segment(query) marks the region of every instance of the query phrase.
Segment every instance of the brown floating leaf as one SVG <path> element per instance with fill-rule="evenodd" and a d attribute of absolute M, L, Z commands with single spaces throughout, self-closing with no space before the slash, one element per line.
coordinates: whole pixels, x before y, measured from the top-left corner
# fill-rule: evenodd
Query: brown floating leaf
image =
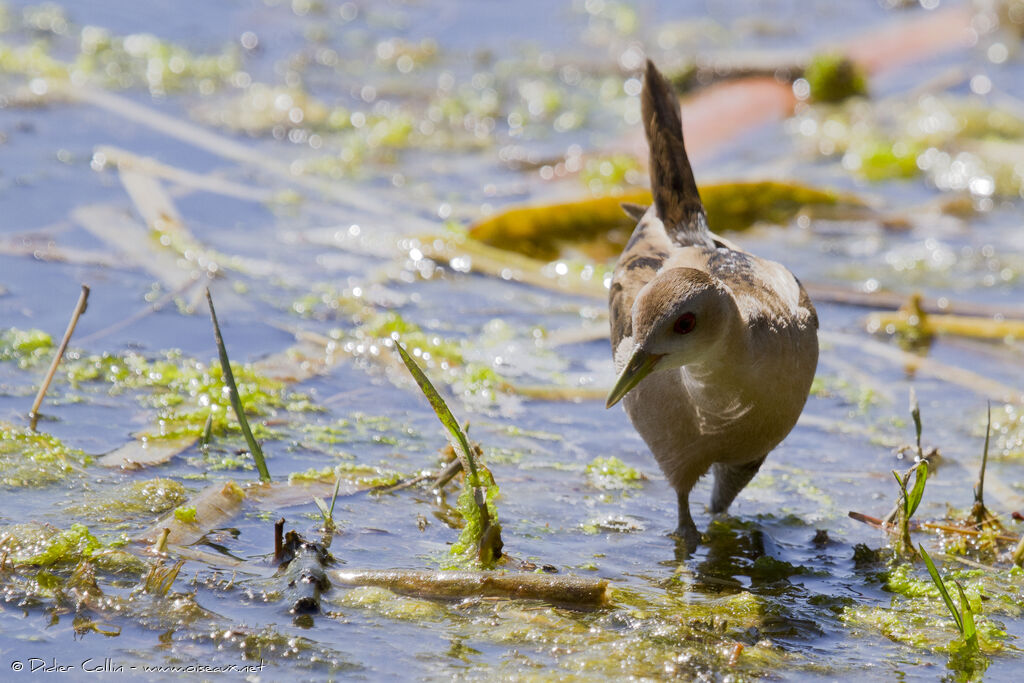
<path fill-rule="evenodd" d="M 138 542 L 153 544 L 165 528 L 170 530 L 166 542 L 173 545 L 189 545 L 199 540 L 211 530 L 225 525 L 239 513 L 247 493 L 232 481 L 221 484 L 214 484 L 205 488 L 178 509 L 195 509 L 194 521 L 185 521 L 171 511 L 133 539 Z"/>
<path fill-rule="evenodd" d="M 104 242 L 111 248 L 126 255 L 131 263 L 143 268 L 158 279 L 170 289 L 178 289 L 186 286 L 194 280 L 197 274 L 190 266 L 182 267 L 177 256 L 151 239 L 148 229 L 140 224 L 123 210 L 109 205 L 93 205 L 77 208 L 72 213 L 72 218 L 96 237 Z"/>
<path fill-rule="evenodd" d="M 197 441 L 199 437 L 184 437 L 177 439 L 144 440 L 140 438 L 134 441 L 130 442 L 99 458 L 97 464 L 106 467 L 119 467 L 123 469 L 130 470 L 162 464 L 168 461 L 176 455 L 191 447 Z"/>
<path fill-rule="evenodd" d="M 336 481 L 329 482 L 305 481 L 292 483 L 279 481 L 267 483 L 253 488 L 248 491 L 249 497 L 258 501 L 266 508 L 276 510 L 302 504 L 309 505 L 315 497 L 330 497 L 333 493 Z M 338 495 L 343 497 L 357 493 L 361 491 L 372 490 L 372 486 L 361 485 L 350 480 L 342 479 Z"/>

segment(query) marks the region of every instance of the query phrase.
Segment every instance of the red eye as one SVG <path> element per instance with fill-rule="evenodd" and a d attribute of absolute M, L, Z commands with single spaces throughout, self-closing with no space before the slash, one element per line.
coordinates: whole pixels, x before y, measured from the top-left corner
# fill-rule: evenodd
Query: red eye
<path fill-rule="evenodd" d="M 673 330 L 676 334 L 688 334 L 694 329 L 696 322 L 696 316 L 692 313 L 683 313 L 674 323 Z"/>

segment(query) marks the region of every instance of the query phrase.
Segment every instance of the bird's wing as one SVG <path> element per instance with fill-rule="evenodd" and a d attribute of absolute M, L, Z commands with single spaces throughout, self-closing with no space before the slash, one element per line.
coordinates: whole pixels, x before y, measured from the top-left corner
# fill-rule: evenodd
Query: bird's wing
<path fill-rule="evenodd" d="M 808 296 L 800 283 L 790 271 L 779 263 L 761 258 L 737 248 L 722 245 L 712 250 L 702 250 L 702 254 L 706 259 L 706 270 L 730 288 L 742 316 L 747 323 L 753 325 L 763 323 L 773 326 L 794 322 L 802 325 L 808 320 L 817 328 L 817 316 Z M 718 240 L 719 245 L 725 241 Z"/>
<path fill-rule="evenodd" d="M 609 297 L 609 312 L 611 328 L 611 339 L 613 351 L 617 351 L 622 341 L 632 337 L 632 306 L 641 289 L 654 277 L 674 249 L 652 207 L 640 220 L 616 265 L 610 286 Z"/>

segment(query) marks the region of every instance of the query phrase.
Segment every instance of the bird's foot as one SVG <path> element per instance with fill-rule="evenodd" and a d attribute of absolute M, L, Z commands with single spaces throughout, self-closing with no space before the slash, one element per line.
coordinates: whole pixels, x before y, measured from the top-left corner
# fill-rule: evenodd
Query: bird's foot
<path fill-rule="evenodd" d="M 688 525 L 681 525 L 669 535 L 677 541 L 677 553 L 685 557 L 693 553 L 700 544 L 701 540 L 701 534 L 692 522 Z"/>

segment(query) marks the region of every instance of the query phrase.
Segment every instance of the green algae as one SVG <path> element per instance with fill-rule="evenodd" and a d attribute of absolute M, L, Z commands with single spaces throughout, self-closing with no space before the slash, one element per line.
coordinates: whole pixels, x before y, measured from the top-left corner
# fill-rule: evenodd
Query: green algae
<path fill-rule="evenodd" d="M 640 520 L 630 516 L 614 514 L 605 514 L 590 519 L 580 525 L 580 529 L 584 534 L 593 535 L 608 533 L 631 533 L 644 531 L 646 527 Z"/>
<path fill-rule="evenodd" d="M 180 506 L 174 509 L 174 515 L 175 519 L 184 524 L 192 524 L 196 523 L 197 515 L 196 507 L 194 506 Z"/>
<path fill-rule="evenodd" d="M 478 398 L 488 403 L 496 403 L 499 393 L 509 390 L 509 383 L 504 377 L 490 366 L 480 363 L 468 363 L 463 369 L 462 373 L 456 384 L 464 395 Z"/>
<path fill-rule="evenodd" d="M 813 58 L 804 71 L 803 77 L 807 80 L 811 99 L 816 102 L 831 103 L 840 102 L 848 98 L 867 94 L 867 76 L 860 67 L 849 59 L 840 54 L 822 54 Z"/>
<path fill-rule="evenodd" d="M 0 485 L 11 487 L 41 487 L 61 481 L 92 460 L 81 451 L 67 446 L 57 438 L 51 435 L 0 422 Z"/>
<path fill-rule="evenodd" d="M 50 335 L 40 330 L 35 329 L 23 330 L 15 328 L 9 328 L 0 333 L 0 361 L 7 362 L 16 362 L 21 369 L 31 368 L 50 359 L 53 348 L 53 341 Z"/>
<path fill-rule="evenodd" d="M 102 523 L 114 523 L 146 515 L 158 515 L 183 503 L 189 496 L 181 482 L 166 478 L 153 478 L 119 485 L 108 491 L 88 494 L 87 502 L 72 505 L 67 510 L 68 514 L 85 517 Z"/>
<path fill-rule="evenodd" d="M 405 319 L 396 311 L 387 311 L 382 313 L 375 313 L 360 320 L 360 324 L 355 333 L 356 338 L 383 340 L 392 339 L 394 334 L 400 336 L 404 345 L 426 361 L 433 359 L 463 365 L 464 359 L 461 344 L 443 339 L 440 335 L 427 333 L 418 325 Z"/>
<path fill-rule="evenodd" d="M 401 473 L 383 468 L 369 465 L 353 463 L 341 463 L 336 465 L 325 467 L 321 469 L 311 468 L 305 471 L 291 473 L 288 477 L 289 484 L 308 482 L 333 483 L 338 479 L 350 482 L 361 488 L 379 488 L 392 486 L 400 482 L 405 477 Z"/>
<path fill-rule="evenodd" d="M 483 538 L 489 527 L 498 526 L 498 518 L 496 502 L 499 495 L 499 489 L 490 470 L 477 458 L 477 482 L 475 487 L 467 483 L 461 491 L 456 503 L 456 509 L 464 521 L 464 525 L 457 540 L 450 548 L 449 556 L 457 561 L 448 568 L 475 566 L 479 563 L 485 566 L 489 563 L 480 558 L 480 548 Z M 489 519 L 485 521 L 481 512 L 479 502 L 474 494 L 474 487 L 484 488 L 484 499 Z"/>
<path fill-rule="evenodd" d="M 638 160 L 633 156 L 622 154 L 592 157 L 587 159 L 580 173 L 580 179 L 593 196 L 599 196 L 619 190 L 628 185 L 633 186 L 643 183 L 642 167 Z"/>
<path fill-rule="evenodd" d="M 93 383 L 101 383 L 112 395 L 130 390 L 137 391 L 140 403 L 157 411 L 155 428 L 144 432 L 142 436 L 152 439 L 174 439 L 202 434 L 209 419 L 211 435 L 218 436 L 240 432 L 237 423 L 231 419 L 230 398 L 218 362 L 205 363 L 185 356 L 178 351 L 166 351 L 161 358 L 151 360 L 137 353 L 70 356 L 60 370 L 72 387 L 81 387 Z M 260 416 L 301 405 L 303 396 L 287 390 L 284 383 L 269 378 L 257 371 L 253 365 L 231 363 L 240 397 L 248 412 Z M 275 437 L 275 432 L 256 422 L 252 426 L 257 438 Z"/>
<path fill-rule="evenodd" d="M 331 598 L 331 604 L 341 607 L 359 608 L 367 610 L 386 618 L 402 621 L 435 621 L 445 616 L 447 611 L 443 606 L 427 600 L 398 595 L 386 589 L 372 586 L 362 586 L 347 590 L 335 597 Z"/>
<path fill-rule="evenodd" d="M 9 559 L 17 566 L 23 565 L 46 566 L 76 562 L 92 556 L 95 552 L 103 548 L 103 544 L 93 536 L 84 524 L 75 523 L 67 530 L 60 530 L 50 526 L 35 524 L 18 524 L 4 527 L 0 533 L 3 548 L 9 555 Z"/>
<path fill-rule="evenodd" d="M 912 563 L 890 561 L 884 575 L 884 589 L 893 595 L 889 606 L 858 604 L 845 607 L 840 618 L 849 627 L 877 632 L 892 640 L 918 649 L 961 656 L 964 645 L 948 615 L 945 603 L 934 581 Z M 982 652 L 992 654 L 1005 650 L 1009 636 L 1004 626 L 991 616 L 995 614 L 1019 615 L 1024 607 L 1021 600 L 1019 579 L 1008 581 L 1009 571 L 990 569 L 948 572 L 943 579 L 947 591 L 956 592 L 959 583 L 974 615 L 979 646 Z"/>
<path fill-rule="evenodd" d="M 464 650 L 498 646 L 517 649 L 519 661 L 509 672 L 523 673 L 524 658 L 541 660 L 550 679 L 615 679 L 624 677 L 659 680 L 668 675 L 684 676 L 699 670 L 710 676 L 726 672 L 740 679 L 774 668 L 800 666 L 799 659 L 787 654 L 759 635 L 759 628 L 766 623 L 766 600 L 746 591 L 720 596 L 697 595 L 695 599 L 647 588 L 613 590 L 612 606 L 594 611 L 577 611 L 514 600 L 477 600 L 451 605 L 398 596 L 382 588 L 360 587 L 330 598 L 332 606 L 355 608 L 395 621 L 426 621 L 460 643 Z M 479 673 L 495 673 L 488 667 Z"/>
<path fill-rule="evenodd" d="M 615 456 L 598 456 L 585 466 L 585 471 L 589 485 L 602 490 L 617 490 L 633 488 L 639 488 L 646 477 L 636 469 L 628 465 Z"/>
<path fill-rule="evenodd" d="M 876 181 L 913 178 L 919 174 L 918 158 L 927 148 L 923 143 L 915 141 L 901 144 L 881 139 L 867 139 L 860 143 L 857 149 L 846 158 L 846 166 L 858 172 L 868 181 Z"/>
<path fill-rule="evenodd" d="M 583 251 L 590 259 L 579 261 L 573 275 L 586 274 L 584 279 L 602 281 L 607 272 L 602 264 L 621 253 L 637 221 L 624 213 L 620 205 L 624 202 L 648 206 L 652 201 L 649 191 L 632 189 L 615 196 L 600 196 L 578 201 L 536 206 L 516 206 L 482 219 L 470 227 L 470 236 L 484 244 L 515 252 L 542 261 L 551 261 L 562 256 L 568 245 Z M 788 224 L 805 206 L 858 207 L 864 203 L 855 196 L 793 182 L 766 180 L 726 182 L 700 185 L 699 189 L 711 229 L 718 234 L 745 230 L 757 223 Z M 568 264 L 572 259 L 559 263 Z"/>
<path fill-rule="evenodd" d="M 63 20 L 64 30 L 52 32 L 50 39 L 36 40 L 27 45 L 0 44 L 0 72 L 23 75 L 29 78 L 43 78 L 57 84 L 73 81 L 117 89 L 144 87 L 154 96 L 187 90 L 207 95 L 228 84 L 239 71 L 241 64 L 239 50 L 231 45 L 219 53 L 195 54 L 181 46 L 146 33 L 140 33 L 118 36 L 101 27 L 84 26 L 71 37 L 67 21 Z M 72 39 L 76 39 L 74 56 L 67 62 L 53 56 L 52 51 L 70 46 Z M 30 22 L 46 21 L 52 27 L 59 19 L 38 14 L 26 18 Z"/>
<path fill-rule="evenodd" d="M 101 27 L 85 26 L 80 33 L 80 52 L 70 66 L 71 73 L 100 81 L 106 87 L 128 88 L 142 86 L 155 96 L 189 89 L 207 95 L 228 84 L 241 65 L 241 56 L 237 47 L 229 46 L 219 53 L 195 54 L 181 46 L 151 34 L 141 33 L 118 36 Z"/>
<path fill-rule="evenodd" d="M 303 422 L 296 427 L 303 438 L 295 445 L 307 450 L 313 450 L 343 458 L 355 458 L 351 453 L 337 450 L 336 446 L 383 445 L 395 447 L 405 453 L 423 450 L 423 436 L 413 428 L 386 415 L 373 415 L 361 412 L 353 412 L 347 417 L 327 423 L 315 422 Z"/>
<path fill-rule="evenodd" d="M 979 98 L 928 95 L 900 100 L 887 100 L 884 107 L 857 98 L 838 105 L 814 105 L 803 110 L 795 117 L 792 129 L 808 141 L 813 151 L 827 157 L 840 157 L 844 168 L 862 178 L 875 182 L 926 176 L 939 190 L 947 192 L 967 192 L 975 199 L 982 200 L 995 196 L 1017 197 L 1024 186 L 1016 165 L 1024 138 L 1024 118 L 1009 109 L 992 107 Z"/>

